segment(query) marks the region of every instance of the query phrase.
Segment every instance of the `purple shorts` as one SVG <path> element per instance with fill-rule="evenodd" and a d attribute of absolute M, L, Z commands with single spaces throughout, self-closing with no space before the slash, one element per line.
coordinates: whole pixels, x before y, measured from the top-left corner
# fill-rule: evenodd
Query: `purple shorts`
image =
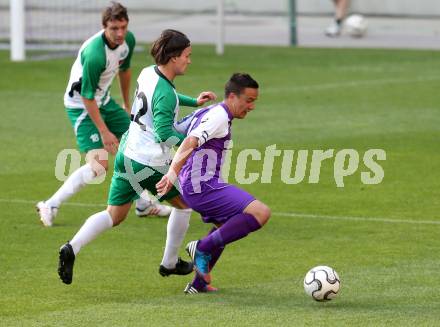
<path fill-rule="evenodd" d="M 182 197 L 189 207 L 201 214 L 202 220 L 206 223 L 211 223 L 222 224 L 233 216 L 243 213 L 244 209 L 253 201 L 255 200 L 255 197 L 243 190 L 231 184 L 227 184 L 227 186 L 220 188 L 205 187 L 203 192 L 199 193 L 189 193 L 186 188 L 182 188 Z"/>

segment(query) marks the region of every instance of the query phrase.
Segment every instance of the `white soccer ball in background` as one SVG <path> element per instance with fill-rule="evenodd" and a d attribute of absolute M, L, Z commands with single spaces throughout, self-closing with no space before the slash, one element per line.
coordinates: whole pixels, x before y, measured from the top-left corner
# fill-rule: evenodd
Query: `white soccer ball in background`
<path fill-rule="evenodd" d="M 356 14 L 353 14 L 346 18 L 344 24 L 345 29 L 350 36 L 355 37 L 362 37 L 366 34 L 368 26 L 368 24 L 364 16 Z"/>
<path fill-rule="evenodd" d="M 315 300 L 318 301 L 327 301 L 332 299 L 336 297 L 340 288 L 340 280 L 338 275 L 335 270 L 330 267 L 326 266 L 317 266 L 308 271 L 304 279 L 304 286 L 305 292 Z"/>

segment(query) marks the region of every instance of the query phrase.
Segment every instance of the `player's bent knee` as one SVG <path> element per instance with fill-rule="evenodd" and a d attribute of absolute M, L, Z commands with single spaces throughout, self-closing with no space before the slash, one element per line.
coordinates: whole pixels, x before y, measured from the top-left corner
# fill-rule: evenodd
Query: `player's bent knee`
<path fill-rule="evenodd" d="M 108 163 L 106 160 L 105 164 L 101 164 L 101 165 L 107 173 L 108 169 Z"/>
<path fill-rule="evenodd" d="M 98 176 L 102 174 L 106 171 L 108 171 L 108 161 L 106 160 L 97 160 L 95 163 L 94 168 L 96 168 L 96 170 L 95 171 Z"/>
<path fill-rule="evenodd" d="M 271 215 L 271 211 L 269 207 L 262 203 L 260 204 L 262 204 L 260 208 L 259 209 L 259 214 L 260 218 L 259 221 L 262 226 L 267 223 Z"/>
<path fill-rule="evenodd" d="M 271 211 L 269 207 L 260 201 L 259 200 L 255 200 L 246 208 L 244 212 L 253 215 L 257 220 L 260 224 L 262 226 L 267 223 L 271 215 Z"/>
<path fill-rule="evenodd" d="M 97 177 L 103 174 L 107 171 L 108 171 L 108 152 L 103 149 L 96 149 L 88 151 L 86 157 L 86 161 L 90 163 Z"/>

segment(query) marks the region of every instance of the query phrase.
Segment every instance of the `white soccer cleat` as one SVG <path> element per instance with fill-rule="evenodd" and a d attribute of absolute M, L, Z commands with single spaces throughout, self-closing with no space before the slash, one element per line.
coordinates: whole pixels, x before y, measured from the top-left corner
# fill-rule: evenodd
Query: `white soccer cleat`
<path fill-rule="evenodd" d="M 143 199 L 140 201 L 136 201 L 136 207 L 135 212 L 138 217 L 155 216 L 157 216 L 166 217 L 170 215 L 172 209 L 170 206 L 162 205 L 159 203 L 155 203 L 150 200 L 147 201 Z"/>
<path fill-rule="evenodd" d="M 40 220 L 45 227 L 50 227 L 53 225 L 53 221 L 56 216 L 58 211 L 58 207 L 50 207 L 43 201 L 41 201 L 37 203 L 36 207 L 38 214 L 39 212 Z"/>
<path fill-rule="evenodd" d="M 325 35 L 329 37 L 336 37 L 340 35 L 341 33 L 341 26 L 335 23 L 331 24 L 333 25 L 328 26 L 325 30 Z"/>

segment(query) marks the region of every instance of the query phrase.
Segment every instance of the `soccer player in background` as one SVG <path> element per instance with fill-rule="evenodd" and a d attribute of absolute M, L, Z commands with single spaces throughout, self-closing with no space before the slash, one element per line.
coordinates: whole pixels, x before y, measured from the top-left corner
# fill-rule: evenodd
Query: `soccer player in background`
<path fill-rule="evenodd" d="M 107 209 L 90 216 L 73 238 L 60 248 L 58 273 L 62 281 L 67 284 L 72 283 L 73 267 L 76 256 L 82 247 L 110 228 L 119 225 L 126 217 L 132 203 L 145 188 L 156 195 L 156 184 L 167 170 L 172 158 L 171 148 L 182 141 L 186 137 L 172 128 L 177 118 L 180 105 L 196 107 L 216 98 L 213 92 L 201 92 L 197 99 L 186 96 L 177 93 L 173 84 L 175 77 L 184 74 L 191 61 L 190 57 L 192 49 L 189 39 L 182 32 L 166 29 L 152 45 L 151 54 L 157 64 L 143 69 L 137 80 L 136 100 L 131 112 L 132 121 L 128 130 L 122 138 L 115 160 L 114 172 L 109 192 Z M 167 200 L 173 207 L 167 224 L 167 238 L 164 255 L 158 272 L 164 277 L 173 274 L 182 275 L 193 272 L 193 265 L 178 258 L 178 251 L 188 228 L 191 211 L 182 199 L 177 189 L 173 188 L 162 200 Z"/>
<path fill-rule="evenodd" d="M 350 2 L 350 0 L 333 0 L 335 10 L 334 21 L 332 24 L 325 29 L 325 35 L 329 37 L 337 37 L 341 34 L 343 22 L 347 14 L 347 12 Z"/>
<path fill-rule="evenodd" d="M 187 250 L 193 261 L 196 272 L 194 280 L 185 287 L 184 292 L 188 294 L 218 290 L 211 286 L 211 278 L 210 273 L 227 244 L 234 242 L 259 229 L 270 219 L 270 209 L 263 203 L 247 192 L 233 185 L 224 182 L 221 178 L 221 166 L 231 138 L 231 125 L 234 118 L 241 119 L 245 118 L 247 113 L 255 109 L 255 102 L 258 97 L 258 84 L 250 75 L 237 73 L 232 75 L 225 87 L 225 98 L 223 102 L 201 109 L 194 114 L 189 125 L 186 138 L 179 147 L 167 173 L 162 178 L 157 185 L 158 195 L 166 195 L 178 178 L 180 185 L 183 199 L 191 208 L 199 213 L 205 223 L 211 223 L 215 225 L 208 235 L 201 240 L 188 243 Z"/>
<path fill-rule="evenodd" d="M 37 203 L 37 209 L 43 226 L 51 227 L 61 204 L 99 176 L 105 174 L 108 169 L 108 153 L 115 154 L 122 134 L 127 131 L 130 123 L 130 102 L 129 98 L 131 73 L 130 64 L 135 45 L 134 35 L 127 29 L 129 21 L 126 7 L 114 2 L 102 12 L 102 23 L 103 29 L 87 40 L 81 47 L 77 57 L 72 67 L 70 77 L 64 97 L 64 103 L 66 111 L 73 128 L 80 151 L 86 153 L 86 159 L 87 163 L 72 173 L 60 188 L 48 200 Z M 151 214 L 166 216 L 170 214 L 171 208 L 151 201 L 146 194 L 138 201 L 136 213 L 140 216 Z M 119 76 L 120 87 L 123 100 L 123 107 L 116 103 L 110 95 L 111 85 L 115 75 Z"/>

